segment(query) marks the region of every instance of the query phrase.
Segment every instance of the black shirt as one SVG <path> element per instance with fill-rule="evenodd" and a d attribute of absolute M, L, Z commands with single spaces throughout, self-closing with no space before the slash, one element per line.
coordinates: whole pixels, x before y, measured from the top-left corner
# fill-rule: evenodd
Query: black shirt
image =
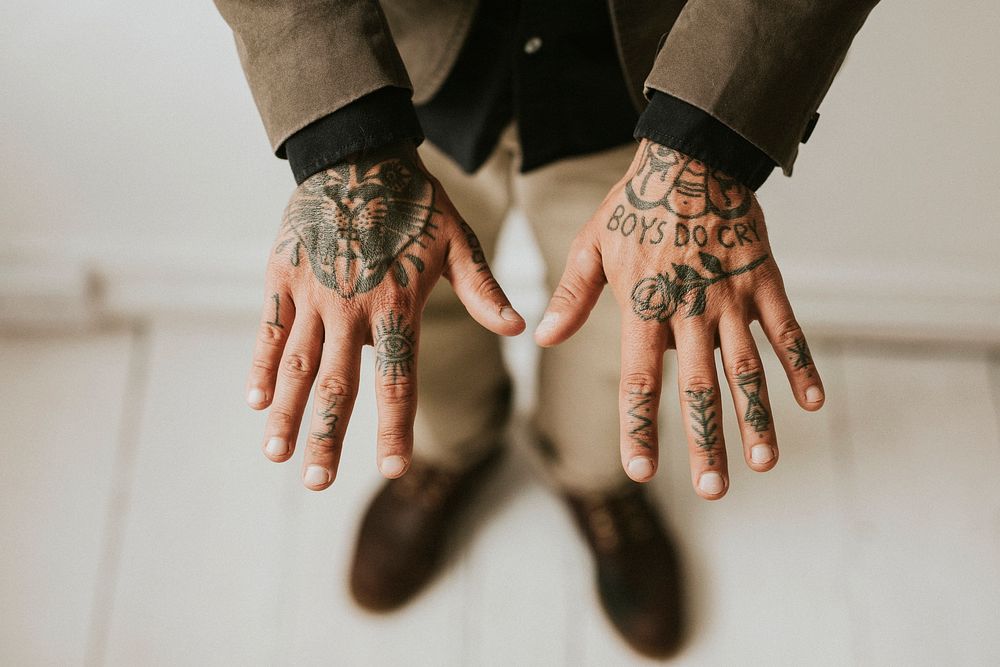
<path fill-rule="evenodd" d="M 407 90 L 384 87 L 301 129 L 286 141 L 285 149 L 297 183 L 350 154 L 396 141 L 429 139 L 468 172 L 475 172 L 491 154 L 504 128 L 513 120 L 518 126 L 522 155 L 521 171 L 529 171 L 566 157 L 596 152 L 643 137 L 682 151 L 732 175 L 754 189 L 763 183 L 775 165 L 764 153 L 709 114 L 670 95 L 656 92 L 641 116 L 632 104 L 618 56 L 606 0 L 480 0 L 475 19 L 453 69 L 433 99 L 414 109 Z"/>

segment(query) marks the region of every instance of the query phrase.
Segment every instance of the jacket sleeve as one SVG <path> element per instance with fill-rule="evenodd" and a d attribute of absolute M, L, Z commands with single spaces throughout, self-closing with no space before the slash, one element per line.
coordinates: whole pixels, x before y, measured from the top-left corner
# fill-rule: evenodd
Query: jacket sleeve
<path fill-rule="evenodd" d="M 706 111 L 757 147 L 790 175 L 800 144 L 815 125 L 816 111 L 839 68 L 852 41 L 877 0 L 688 0 L 669 34 L 665 37 L 645 84 L 647 96 L 660 91 Z"/>
<path fill-rule="evenodd" d="M 377 0 L 215 0 L 218 9 L 233 31 L 241 63 L 273 149 L 279 157 L 284 157 L 285 142 L 293 134 L 315 121 L 331 114 L 374 91 L 389 87 L 404 89 L 412 93 L 412 87 Z"/>

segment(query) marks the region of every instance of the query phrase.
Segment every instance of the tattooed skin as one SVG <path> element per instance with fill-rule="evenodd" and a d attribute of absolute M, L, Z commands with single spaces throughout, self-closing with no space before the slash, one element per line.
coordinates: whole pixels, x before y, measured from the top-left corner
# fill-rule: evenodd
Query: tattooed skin
<path fill-rule="evenodd" d="M 386 317 L 378 324 L 375 341 L 376 365 L 383 377 L 389 377 L 392 384 L 397 383 L 400 378 L 408 376 L 412 369 L 415 352 L 415 332 L 404 320 L 402 316 L 390 311 Z"/>
<path fill-rule="evenodd" d="M 334 409 L 337 405 L 337 400 L 333 399 L 324 409 L 318 413 L 325 427 L 325 431 L 312 432 L 312 436 L 318 440 L 325 441 L 331 445 L 335 442 L 336 436 L 336 427 L 340 417 L 334 413 Z"/>
<path fill-rule="evenodd" d="M 785 348 L 791 354 L 790 359 L 792 360 L 794 369 L 807 369 L 811 367 L 813 362 L 809 348 L 804 338 L 799 337 L 794 339 L 792 347 Z"/>
<path fill-rule="evenodd" d="M 298 266 L 304 255 L 319 282 L 346 298 L 372 290 L 390 273 L 402 287 L 411 282 L 407 270 L 424 271 L 424 263 L 416 252 L 435 239 L 432 217 L 435 212 L 435 186 L 411 158 L 372 156 L 350 163 L 344 163 L 313 175 L 303 183 L 286 211 L 281 238 L 274 252 L 287 253 L 291 265 Z"/>
<path fill-rule="evenodd" d="M 633 312 L 645 321 L 666 322 L 682 309 L 686 317 L 699 317 L 707 311 L 710 286 L 754 270 L 769 260 L 762 220 L 751 191 L 735 179 L 673 149 L 647 141 L 640 150 L 624 188 L 624 195 L 612 209 L 605 227 L 615 238 L 637 246 L 645 264 L 657 272 L 633 282 L 629 293 Z M 755 251 L 747 257 L 746 250 Z"/>
<path fill-rule="evenodd" d="M 633 421 L 629 431 L 629 435 L 634 444 L 647 449 L 650 448 L 650 439 L 652 435 L 653 419 L 649 416 L 653 396 L 653 392 L 641 391 L 630 391 L 628 397 L 629 404 L 628 415 Z"/>
<path fill-rule="evenodd" d="M 480 272 L 487 270 L 486 259 L 485 253 L 481 245 L 479 240 L 474 231 L 464 220 L 459 220 L 460 226 L 464 234 L 472 255 L 473 262 L 478 265 L 477 271 Z"/>
<path fill-rule="evenodd" d="M 716 414 L 714 410 L 714 391 L 712 387 L 698 390 L 685 390 L 688 404 L 691 409 L 690 416 L 693 421 L 692 427 L 694 431 L 697 446 L 705 452 L 707 465 L 715 465 L 714 449 L 718 441 Z"/>
<path fill-rule="evenodd" d="M 760 394 L 762 386 L 763 376 L 762 372 L 748 372 L 736 376 L 736 381 L 747 401 L 747 406 L 743 418 L 746 423 L 754 428 L 756 432 L 760 433 L 768 430 L 771 420 L 770 414 L 764 406 Z"/>
<path fill-rule="evenodd" d="M 746 216 L 752 205 L 752 195 L 745 186 L 717 170 L 711 170 L 701 162 L 669 148 L 649 141 L 642 156 L 637 172 L 624 188 L 629 201 L 636 209 L 647 210 L 661 207 L 678 217 L 690 220 L 712 215 L 728 220 Z"/>
<path fill-rule="evenodd" d="M 278 294 L 274 293 L 271 298 L 274 302 L 274 316 L 273 321 L 268 321 L 267 324 L 277 328 L 284 328 L 284 325 L 280 321 L 280 298 Z"/>
<path fill-rule="evenodd" d="M 709 286 L 737 275 L 751 271 L 759 266 L 768 259 L 769 255 L 763 255 L 745 265 L 732 270 L 724 270 L 721 260 L 713 255 L 701 252 L 699 256 L 701 263 L 708 275 L 703 275 L 695 268 L 686 264 L 673 263 L 674 277 L 667 271 L 637 281 L 632 289 L 631 296 L 634 313 L 644 320 L 667 321 L 683 303 L 688 306 L 687 318 L 704 314 L 707 304 L 707 290 Z"/>

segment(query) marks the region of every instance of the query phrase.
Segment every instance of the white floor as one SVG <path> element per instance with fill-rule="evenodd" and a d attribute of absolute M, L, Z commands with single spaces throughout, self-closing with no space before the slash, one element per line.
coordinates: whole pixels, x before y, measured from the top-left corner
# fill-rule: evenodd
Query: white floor
<path fill-rule="evenodd" d="M 378 483 L 374 462 L 371 385 L 363 386 L 338 482 L 321 495 L 301 489 L 297 463 L 275 467 L 258 453 L 262 417 L 245 408 L 241 396 L 254 322 L 199 323 L 177 319 L 77 336 L 0 338 L 0 439 L 5 455 L 0 474 L 0 665 L 629 665 L 643 662 L 620 643 L 601 615 L 592 586 L 589 557 L 558 501 L 531 470 L 522 433 L 513 460 L 475 512 L 480 520 L 445 576 L 410 608 L 387 618 L 366 616 L 351 606 L 343 580 L 360 511 Z M 687 665 L 994 665 L 1000 663 L 1000 358 L 988 352 L 821 341 L 812 346 L 828 383 L 828 406 L 816 416 L 799 411 L 774 375 L 771 392 L 783 447 L 781 465 L 766 476 L 733 465 L 732 492 L 719 504 L 701 501 L 691 492 L 673 397 L 667 397 L 664 463 L 654 489 L 683 547 L 692 595 L 694 634 L 676 663 Z M 514 348 L 522 376 L 529 347 Z"/>

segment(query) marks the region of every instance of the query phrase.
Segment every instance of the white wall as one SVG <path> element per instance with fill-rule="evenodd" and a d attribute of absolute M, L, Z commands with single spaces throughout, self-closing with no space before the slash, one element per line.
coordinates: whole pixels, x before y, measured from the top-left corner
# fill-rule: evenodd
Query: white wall
<path fill-rule="evenodd" d="M 0 10 L 0 153 L 4 161 L 0 185 L 0 322 L 64 315 L 70 302 L 85 301 L 83 309 L 126 314 L 181 308 L 255 309 L 264 259 L 292 184 L 286 165 L 272 157 L 237 62 L 230 34 L 209 0 L 149 3 L 108 0 L 77 3 L 7 0 Z M 884 1 L 867 23 L 821 110 L 821 122 L 802 152 L 792 180 L 776 174 L 760 192 L 775 248 L 800 314 L 814 329 L 908 337 L 961 337 L 1000 341 L 1000 215 L 997 211 L 1000 135 L 997 125 L 1000 4 L 987 0 L 962 3 L 962 10 L 930 0 Z M 97 296 L 88 288 L 95 276 L 104 288 Z"/>

